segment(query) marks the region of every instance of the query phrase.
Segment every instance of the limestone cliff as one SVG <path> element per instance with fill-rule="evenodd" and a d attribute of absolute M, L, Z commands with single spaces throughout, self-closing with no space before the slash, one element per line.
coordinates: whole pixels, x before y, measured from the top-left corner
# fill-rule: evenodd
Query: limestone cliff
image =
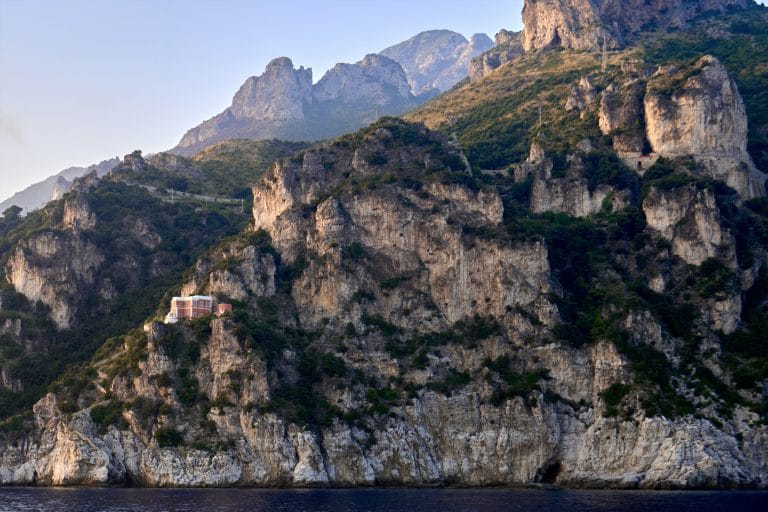
<path fill-rule="evenodd" d="M 672 253 L 693 265 L 700 265 L 709 258 L 720 258 L 728 263 L 730 267 L 735 267 L 735 250 L 733 237 L 723 226 L 714 195 L 707 189 L 701 190 L 694 186 L 686 186 L 669 190 L 651 189 L 643 204 L 644 213 L 649 226 L 660 233 L 665 239 L 672 243 Z"/>
<path fill-rule="evenodd" d="M 290 59 L 284 57 L 275 59 L 268 64 L 262 76 L 248 78 L 235 95 L 228 109 L 187 132 L 181 140 L 175 151 L 180 154 L 190 155 L 215 143 L 228 138 L 246 138 L 248 131 L 256 133 L 260 128 L 249 126 L 256 122 L 268 126 L 275 123 L 304 119 L 304 109 L 312 100 L 312 70 L 301 67 L 296 71 Z"/>
<path fill-rule="evenodd" d="M 524 27 L 522 43 L 526 51 L 557 47 L 579 50 L 597 50 L 605 46 L 612 48 L 623 46 L 632 35 L 645 27 L 664 28 L 684 26 L 691 19 L 705 12 L 714 11 L 724 12 L 728 7 L 746 7 L 752 3 L 748 0 L 698 0 L 694 1 L 674 0 L 547 0 L 526 0 L 523 10 Z"/>
<path fill-rule="evenodd" d="M 550 246 L 547 237 L 520 238 L 503 226 L 511 214 L 498 190 L 475 181 L 457 150 L 423 128 L 392 120 L 278 163 L 254 185 L 253 229 L 219 245 L 198 260 L 185 279 L 184 292 L 207 292 L 235 303 L 233 314 L 167 326 L 151 324 L 109 341 L 82 372 L 87 382 L 73 390 L 62 383 L 34 407 L 34 432 L 4 442 L 0 455 L 0 483 L 59 485 L 123 483 L 157 486 L 263 486 L 422 485 L 451 482 L 474 486 L 545 482 L 569 486 L 648 488 L 766 486 L 768 432 L 745 400 L 728 406 L 708 390 L 705 400 L 683 376 L 654 385 L 633 385 L 643 372 L 634 354 L 647 350 L 659 371 L 681 363 L 686 345 L 650 302 L 612 297 L 590 327 L 597 337 L 585 344 L 564 342 L 561 323 L 568 320 L 568 267 L 561 266 L 563 247 Z M 656 235 L 690 243 L 699 223 L 711 231 L 720 221 L 707 191 L 683 190 L 692 207 L 678 219 L 657 219 L 673 202 L 663 190 L 651 191 L 643 204 L 652 231 L 634 244 Z M 705 251 L 728 261 L 729 234 L 698 233 Z M 662 393 L 696 404 L 698 414 L 667 412 Z M 605 325 L 612 318 L 625 330 L 617 339 Z M 604 278 L 615 287 L 621 279 L 616 271 L 606 269 Z M 530 165 L 546 164 L 546 155 L 533 150 Z M 669 258 L 648 258 L 645 266 L 670 265 Z M 593 296 L 609 293 L 598 280 Z M 708 341 L 701 348 L 709 355 L 717 343 Z M 697 328 L 713 336 L 705 322 Z"/>
<path fill-rule="evenodd" d="M 715 57 L 705 56 L 688 69 L 660 68 L 649 81 L 644 103 L 648 139 L 654 151 L 666 157 L 692 156 L 708 176 L 725 182 L 746 198 L 765 195 L 765 176 L 756 169 L 747 150 L 747 117 L 743 101 L 736 85 L 720 62 Z"/>
<path fill-rule="evenodd" d="M 514 170 L 517 181 L 531 180 L 530 208 L 534 213 L 553 212 L 565 213 L 575 217 L 587 217 L 602 211 L 620 211 L 630 204 L 633 192 L 626 188 L 616 187 L 609 183 L 593 184 L 584 176 L 588 166 L 594 164 L 584 159 L 589 159 L 590 145 L 586 140 L 582 146 L 584 151 L 570 155 L 567 169 L 558 177 L 553 175 L 553 162 L 545 154 L 539 145 L 533 143 L 528 161 Z"/>
<path fill-rule="evenodd" d="M 468 73 L 470 80 L 475 81 L 487 75 L 516 57 L 522 55 L 524 51 L 521 42 L 522 32 L 511 32 L 503 29 L 495 36 L 495 45 L 493 48 L 472 60 L 469 66 Z"/>
<path fill-rule="evenodd" d="M 62 219 L 62 231 L 45 231 L 31 236 L 16 247 L 5 268 L 6 279 L 20 293 L 33 302 L 40 301 L 51 308 L 51 318 L 62 330 L 70 327 L 76 313 L 78 300 L 84 289 L 93 286 L 96 280 L 96 270 L 104 262 L 104 256 L 95 246 L 79 236 L 80 230 L 92 228 L 95 223 L 95 216 L 80 194 L 73 194 L 64 200 Z"/>
<path fill-rule="evenodd" d="M 315 100 L 322 103 L 327 101 L 340 100 L 346 103 L 365 101 L 380 107 L 385 105 L 391 100 L 393 92 L 400 98 L 407 99 L 411 97 L 409 86 L 404 76 L 402 67 L 395 61 L 384 56 L 372 54 L 367 56 L 357 64 L 338 64 L 326 73 L 313 90 L 312 95 Z"/>

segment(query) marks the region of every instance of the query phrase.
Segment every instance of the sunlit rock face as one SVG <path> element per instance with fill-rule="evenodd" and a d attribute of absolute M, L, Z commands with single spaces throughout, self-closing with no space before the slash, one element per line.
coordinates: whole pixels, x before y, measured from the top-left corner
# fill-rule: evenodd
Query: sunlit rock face
<path fill-rule="evenodd" d="M 747 117 L 743 101 L 736 85 L 720 62 L 715 57 L 705 56 L 689 69 L 662 68 L 648 81 L 648 89 L 644 102 L 647 137 L 653 150 L 660 155 L 669 158 L 691 156 L 709 177 L 724 181 L 746 199 L 765 195 L 765 176 L 756 169 L 747 150 Z"/>
<path fill-rule="evenodd" d="M 673 0 L 528 0 L 524 3 L 523 16 L 524 27 L 522 45 L 526 51 L 557 47 L 579 50 L 595 50 L 606 46 L 613 48 L 622 46 L 630 35 L 649 26 L 661 28 L 683 26 L 691 19 L 707 11 L 724 11 L 729 7 L 745 7 L 750 4 L 749 0 L 701 0 L 695 1 Z"/>

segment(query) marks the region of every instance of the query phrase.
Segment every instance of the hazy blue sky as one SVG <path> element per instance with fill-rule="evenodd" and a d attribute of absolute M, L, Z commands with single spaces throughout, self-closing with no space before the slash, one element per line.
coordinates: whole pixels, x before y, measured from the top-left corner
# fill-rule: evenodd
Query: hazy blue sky
<path fill-rule="evenodd" d="M 140 149 L 151 153 L 173 147 L 185 131 L 229 106 L 233 94 L 247 77 L 260 74 L 273 57 L 290 56 L 296 66 L 313 67 L 315 81 L 336 62 L 353 62 L 425 30 L 447 28 L 468 35 L 484 31 L 492 37 L 499 28 L 520 28 L 521 0 L 56 0 L 0 0 L 0 201 L 28 185 L 70 166 L 85 165 Z"/>

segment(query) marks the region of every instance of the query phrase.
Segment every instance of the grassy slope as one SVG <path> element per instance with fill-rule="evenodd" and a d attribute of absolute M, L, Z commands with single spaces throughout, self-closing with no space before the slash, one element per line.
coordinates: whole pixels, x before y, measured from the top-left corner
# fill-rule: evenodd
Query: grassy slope
<path fill-rule="evenodd" d="M 565 113 L 563 107 L 571 86 L 582 76 L 596 73 L 600 65 L 599 56 L 583 52 L 556 51 L 543 54 L 524 55 L 475 83 L 464 82 L 449 92 L 405 115 L 406 119 L 425 123 L 428 127 L 456 134 L 474 166 L 486 169 L 498 169 L 525 160 L 532 139 L 539 133 L 539 109 L 541 105 L 546 139 L 553 143 L 552 150 L 561 151 L 574 142 L 574 136 L 592 137 L 593 142 L 600 139 L 594 121 Z M 705 54 L 712 54 L 722 61 L 739 86 L 747 108 L 749 124 L 749 149 L 759 169 L 768 172 L 768 7 L 757 7 L 747 11 L 723 16 L 702 18 L 686 31 L 644 33 L 631 49 L 610 54 L 609 78 L 623 62 L 642 57 L 648 64 L 687 63 Z"/>

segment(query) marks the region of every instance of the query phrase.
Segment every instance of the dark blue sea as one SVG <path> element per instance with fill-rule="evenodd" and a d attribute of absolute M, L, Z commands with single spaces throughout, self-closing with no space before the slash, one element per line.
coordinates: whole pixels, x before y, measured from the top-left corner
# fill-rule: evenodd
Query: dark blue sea
<path fill-rule="evenodd" d="M 16 511 L 57 512 L 195 512 L 219 511 L 234 512 L 309 511 L 336 512 L 460 512 L 467 511 L 486 512 L 509 511 L 601 511 L 646 512 L 682 511 L 698 512 L 721 511 L 768 511 L 768 492 L 746 491 L 721 491 L 715 492 L 597 491 L 470 489 L 265 490 L 226 489 L 200 490 L 94 488 L 0 488 L 0 512 Z"/>

